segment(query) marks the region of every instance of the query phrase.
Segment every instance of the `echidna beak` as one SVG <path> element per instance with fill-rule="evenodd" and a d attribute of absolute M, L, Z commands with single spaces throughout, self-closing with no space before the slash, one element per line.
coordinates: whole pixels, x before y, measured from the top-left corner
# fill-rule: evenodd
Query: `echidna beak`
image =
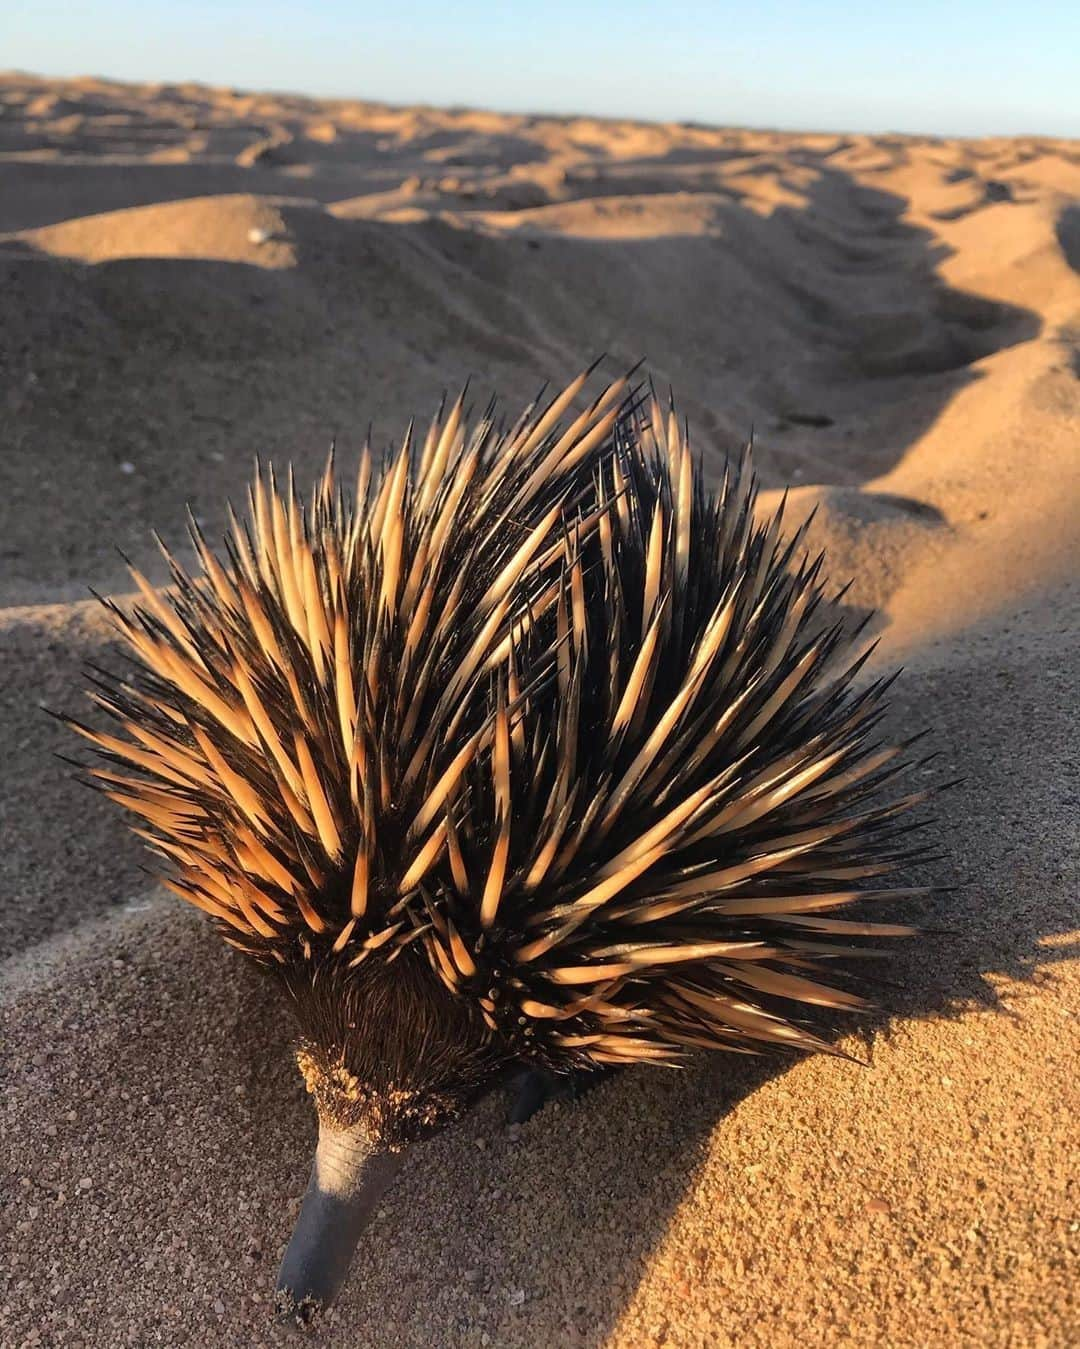
<path fill-rule="evenodd" d="M 401 1155 L 376 1148 L 367 1136 L 354 1131 L 337 1131 L 321 1125 L 312 1172 L 295 1229 L 285 1253 L 277 1280 L 277 1308 L 282 1319 L 295 1319 L 306 1325 L 333 1302 L 344 1281 L 360 1236 L 401 1165 Z"/>

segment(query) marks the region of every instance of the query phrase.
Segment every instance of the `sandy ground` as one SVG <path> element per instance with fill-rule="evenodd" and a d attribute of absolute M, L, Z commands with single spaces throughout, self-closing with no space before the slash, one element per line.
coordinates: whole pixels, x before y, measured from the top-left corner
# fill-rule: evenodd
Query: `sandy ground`
<path fill-rule="evenodd" d="M 879 668 L 903 662 L 894 727 L 934 726 L 941 776 L 966 780 L 941 802 L 941 853 L 928 878 L 959 887 L 922 919 L 950 931 L 906 949 L 889 971 L 888 1012 L 848 1041 L 871 1065 L 725 1061 L 623 1075 L 572 1107 L 550 1106 L 512 1140 L 501 1096 L 413 1155 L 359 1256 L 349 1290 L 315 1342 L 337 1345 L 1064 1345 L 1077 1339 L 1078 899 L 1080 796 L 1080 145 L 1041 139 L 978 141 L 771 133 L 331 103 L 203 89 L 5 78 L 0 85 L 0 923 L 0 1344 L 263 1345 L 286 1340 L 267 1320 L 275 1267 L 305 1183 L 315 1124 L 288 1052 L 289 1026 L 270 990 L 194 918 L 154 890 L 117 812 L 73 783 L 53 754 L 72 748 L 40 704 L 78 711 L 80 666 L 110 659 L 110 632 L 86 592 L 125 586 L 116 544 L 153 569 L 152 526 L 178 542 L 186 500 L 213 535 L 258 451 L 312 470 L 333 434 L 348 454 L 371 419 L 385 442 L 471 373 L 479 402 L 494 388 L 514 404 L 606 349 L 613 369 L 646 356 L 657 384 L 674 386 L 707 464 L 754 428 L 764 481 L 810 509 L 853 609 L 879 608 Z"/>

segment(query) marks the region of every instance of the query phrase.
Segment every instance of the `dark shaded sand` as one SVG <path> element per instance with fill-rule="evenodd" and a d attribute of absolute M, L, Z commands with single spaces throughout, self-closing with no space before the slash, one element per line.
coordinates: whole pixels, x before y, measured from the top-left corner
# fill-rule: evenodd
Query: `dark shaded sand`
<path fill-rule="evenodd" d="M 153 571 L 152 525 L 179 541 L 186 499 L 214 535 L 258 451 L 312 472 L 333 433 L 347 454 L 371 417 L 385 442 L 471 372 L 480 402 L 496 386 L 512 404 L 606 348 L 614 369 L 646 354 L 659 385 L 673 384 L 708 465 L 755 426 L 759 469 L 770 490 L 792 483 L 795 518 L 819 503 L 814 531 L 855 611 L 879 608 L 877 670 L 905 662 L 891 720 L 897 732 L 933 725 L 941 777 L 966 780 L 940 803 L 942 857 L 924 875 L 961 888 L 918 917 L 951 931 L 903 949 L 886 971 L 888 1010 L 842 1042 L 870 1064 L 723 1060 L 612 1079 L 574 1107 L 551 1106 L 511 1139 L 502 1095 L 412 1155 L 360 1254 L 347 1293 L 313 1342 L 337 1345 L 1067 1345 L 1077 1326 L 1078 915 L 1080 502 L 1080 146 L 1061 141 L 808 136 L 329 103 L 199 89 L 0 80 L 0 569 L 0 951 L 0 1345 L 285 1344 L 268 1319 L 274 1272 L 305 1182 L 315 1123 L 288 1052 L 289 1024 L 271 989 L 138 870 L 144 858 L 113 809 L 72 782 L 52 754 L 73 748 L 39 703 L 77 711 L 80 664 L 110 658 L 110 632 L 84 588 L 125 588 L 115 542 Z"/>

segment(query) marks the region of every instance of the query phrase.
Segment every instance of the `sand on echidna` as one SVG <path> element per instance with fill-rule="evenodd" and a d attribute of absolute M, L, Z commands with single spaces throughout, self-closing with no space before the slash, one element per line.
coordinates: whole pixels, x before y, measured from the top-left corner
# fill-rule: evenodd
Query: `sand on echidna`
<path fill-rule="evenodd" d="M 352 494 L 341 488 L 332 459 L 309 500 L 257 473 L 246 523 L 234 517 L 221 559 L 191 524 L 201 573 L 193 579 L 170 557 L 174 586 L 157 592 L 134 570 L 142 600 L 129 611 L 109 606 L 136 660 L 122 676 L 95 675 L 94 700 L 120 724 L 118 734 L 71 722 L 100 752 L 92 773 L 101 790 L 140 817 L 136 830 L 165 863 L 164 884 L 210 915 L 226 939 L 278 980 L 298 1019 L 298 1061 L 319 1112 L 320 1138 L 310 1185 L 278 1281 L 285 1308 L 307 1317 L 336 1295 L 362 1227 L 409 1144 L 447 1123 L 515 1065 L 530 1070 L 522 1095 L 531 1110 L 558 1079 L 632 1064 L 674 1064 L 696 1049 L 835 1051 L 819 1018 L 867 1004 L 827 968 L 836 957 L 872 954 L 862 939 L 909 935 L 914 929 L 843 913 L 853 903 L 927 893 L 889 880 L 917 856 L 908 812 L 930 793 L 899 788 L 907 747 L 876 740 L 888 679 L 860 686 L 852 634 L 828 618 L 822 558 L 805 555 L 804 527 L 785 539 L 781 515 L 757 522 L 750 455 L 728 465 L 716 492 L 706 489 L 683 426 L 624 376 L 575 415 L 590 370 L 548 402 L 541 395 L 509 426 L 467 412 L 464 394 L 376 468 L 366 447 Z"/>

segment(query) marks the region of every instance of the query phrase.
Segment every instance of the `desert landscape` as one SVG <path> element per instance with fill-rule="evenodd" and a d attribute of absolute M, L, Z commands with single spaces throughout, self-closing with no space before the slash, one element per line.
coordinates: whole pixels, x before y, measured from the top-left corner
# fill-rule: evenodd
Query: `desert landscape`
<path fill-rule="evenodd" d="M 854 618 L 874 610 L 872 674 L 903 665 L 890 719 L 897 734 L 932 727 L 932 781 L 963 780 L 938 803 L 937 854 L 922 878 L 951 889 L 914 917 L 936 931 L 902 948 L 887 970 L 887 1006 L 842 1042 L 867 1063 L 712 1057 L 677 1071 L 631 1070 L 509 1132 L 503 1094 L 413 1153 L 359 1252 L 347 1292 L 308 1343 L 349 1346 L 1025 1345 L 1075 1344 L 1077 1320 L 1080 925 L 1080 143 L 1034 137 L 985 140 L 776 132 L 376 105 L 182 85 L 0 77 L 0 868 L 0 1345 L 258 1345 L 293 1342 L 271 1319 L 274 1274 L 306 1182 L 316 1123 L 291 1055 L 288 1014 L 256 972 L 144 873 L 145 854 L 117 809 L 73 780 L 71 736 L 43 708 L 83 715 L 83 667 L 119 660 L 107 614 L 91 596 L 130 590 L 122 553 L 164 583 L 152 529 L 183 553 L 185 505 L 217 540 L 259 454 L 312 479 L 333 440 L 348 463 L 371 427 L 385 446 L 469 379 L 478 406 L 496 391 L 508 412 L 604 353 L 611 373 L 644 359 L 658 390 L 672 388 L 709 472 L 752 433 L 767 507 L 788 491 L 792 521 L 818 508 L 811 532 Z"/>

